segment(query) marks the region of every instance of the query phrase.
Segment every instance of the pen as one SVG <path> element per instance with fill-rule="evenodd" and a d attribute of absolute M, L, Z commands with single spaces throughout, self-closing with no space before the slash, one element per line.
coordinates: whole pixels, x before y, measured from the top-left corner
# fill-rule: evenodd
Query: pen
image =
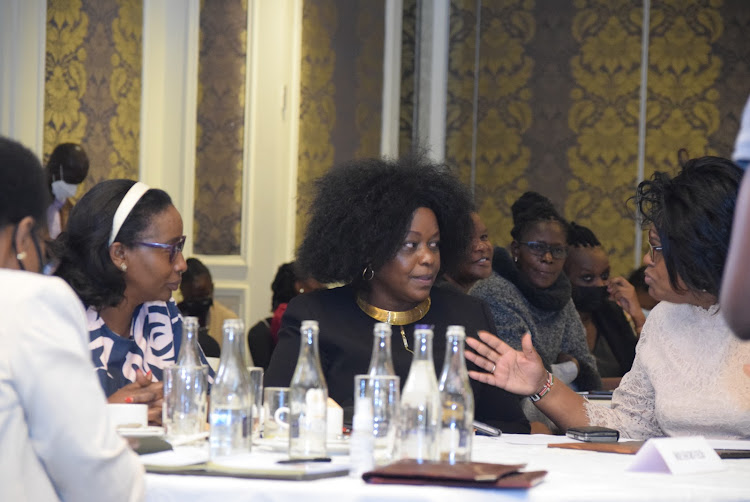
<path fill-rule="evenodd" d="M 277 461 L 277 464 L 294 464 L 298 463 L 319 462 L 331 462 L 331 458 L 327 457 L 318 457 L 320 458 L 302 459 L 289 459 L 281 460 Z"/>

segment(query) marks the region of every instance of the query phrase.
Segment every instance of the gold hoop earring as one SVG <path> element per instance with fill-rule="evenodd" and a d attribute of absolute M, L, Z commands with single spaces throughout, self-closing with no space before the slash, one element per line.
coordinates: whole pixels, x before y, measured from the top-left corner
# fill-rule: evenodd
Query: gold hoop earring
<path fill-rule="evenodd" d="M 375 274 L 370 264 L 368 264 L 365 268 L 362 273 L 362 278 L 364 281 L 368 281 L 372 280 Z"/>

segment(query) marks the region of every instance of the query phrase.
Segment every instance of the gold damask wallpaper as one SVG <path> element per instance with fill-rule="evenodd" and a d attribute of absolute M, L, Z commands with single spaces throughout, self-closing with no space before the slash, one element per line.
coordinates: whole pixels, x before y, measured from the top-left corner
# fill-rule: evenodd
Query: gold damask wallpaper
<path fill-rule="evenodd" d="M 305 0 L 303 4 L 301 81 L 297 198 L 296 243 L 301 242 L 305 229 L 308 209 L 313 195 L 313 181 L 335 164 L 357 158 L 365 158 L 379 155 L 382 105 L 382 80 L 384 21 L 384 2 L 368 0 Z"/>
<path fill-rule="evenodd" d="M 197 109 L 194 225 L 194 249 L 197 254 L 218 255 L 238 255 L 241 249 L 241 232 L 245 99 L 245 79 L 247 47 L 247 0 L 211 0 L 201 2 Z"/>
<path fill-rule="evenodd" d="M 44 127 L 44 152 L 47 157 L 58 143 L 79 142 L 87 152 L 90 162 L 89 175 L 84 184 L 84 191 L 106 178 L 136 178 L 138 174 L 143 9 L 141 0 L 70 0 L 63 2 L 49 0 L 47 6 Z"/>
<path fill-rule="evenodd" d="M 529 165 L 530 149 L 521 139 L 532 123 L 529 83 L 535 63 L 528 53 L 527 45 L 537 32 L 532 9 L 534 3 L 523 0 L 483 2 L 480 17 L 478 84 L 478 105 L 475 131 L 474 131 L 473 108 L 477 13 L 475 0 L 453 0 L 451 4 L 451 12 L 447 118 L 446 123 L 446 162 L 457 167 L 463 181 L 469 185 L 471 178 L 472 144 L 474 133 L 476 138 L 475 200 L 485 223 L 491 230 L 496 243 L 505 242 L 511 226 L 510 204 L 528 188 L 528 181 L 524 174 Z"/>
<path fill-rule="evenodd" d="M 638 137 L 641 74 L 642 0 L 486 0 L 481 3 L 479 62 L 479 87 L 475 182 L 476 202 L 496 244 L 507 245 L 510 241 L 510 205 L 527 188 L 549 196 L 568 219 L 591 227 L 609 250 L 613 273 L 628 273 L 633 267 L 635 224 L 627 201 L 634 193 L 637 179 Z M 650 176 L 655 169 L 677 171 L 677 149 L 687 148 L 691 156 L 714 154 L 730 157 L 741 111 L 750 89 L 750 47 L 744 34 L 750 30 L 750 3 L 742 0 L 652 0 L 650 12 L 645 151 L 645 176 Z M 477 12 L 475 0 L 452 0 L 446 151 L 448 161 L 458 166 L 462 179 L 471 180 L 471 156 L 473 136 L 472 103 Z"/>

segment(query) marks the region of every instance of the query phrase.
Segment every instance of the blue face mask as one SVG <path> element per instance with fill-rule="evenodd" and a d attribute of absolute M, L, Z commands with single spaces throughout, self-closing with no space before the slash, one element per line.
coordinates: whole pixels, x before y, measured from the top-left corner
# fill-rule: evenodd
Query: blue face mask
<path fill-rule="evenodd" d="M 64 203 L 67 199 L 72 197 L 76 195 L 78 187 L 77 184 L 66 183 L 63 179 L 63 170 L 61 165 L 60 167 L 60 178 L 51 184 L 51 188 L 56 200 L 61 203 Z"/>

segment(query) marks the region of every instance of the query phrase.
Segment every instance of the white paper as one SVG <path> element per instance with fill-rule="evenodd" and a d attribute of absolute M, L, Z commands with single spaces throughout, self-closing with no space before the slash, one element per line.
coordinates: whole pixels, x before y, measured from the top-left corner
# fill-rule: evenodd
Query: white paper
<path fill-rule="evenodd" d="M 680 437 L 678 438 L 661 438 L 649 439 L 637 453 L 633 462 L 628 470 L 636 472 L 652 472 L 678 474 L 690 474 L 704 472 L 713 472 L 722 470 L 726 468 L 712 447 L 704 437 Z"/>

